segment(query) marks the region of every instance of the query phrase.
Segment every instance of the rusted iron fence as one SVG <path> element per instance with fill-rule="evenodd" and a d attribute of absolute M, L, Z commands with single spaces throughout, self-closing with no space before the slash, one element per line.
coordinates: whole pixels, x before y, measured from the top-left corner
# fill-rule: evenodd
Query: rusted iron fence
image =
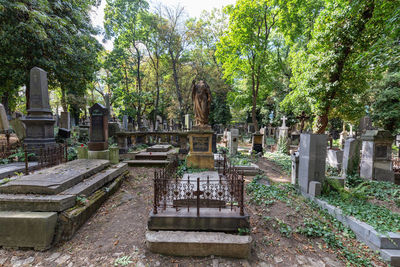
<path fill-rule="evenodd" d="M 201 208 L 214 208 L 220 211 L 227 208 L 233 211 L 237 211 L 242 217 L 244 214 L 244 177 L 232 166 L 228 166 L 225 155 L 224 164 L 224 168 L 218 179 L 211 179 L 208 177 L 199 178 L 195 172 L 182 179 L 176 174 L 177 165 L 177 161 L 171 163 L 164 169 L 159 170 L 154 172 L 154 199 L 153 214 L 164 211 L 168 208 L 172 208 L 178 211 L 185 208 L 189 213 L 191 209 L 195 208 L 198 216 L 200 216 Z"/>
<path fill-rule="evenodd" d="M 25 162 L 25 175 L 29 174 L 29 171 L 39 170 L 40 169 L 57 165 L 68 161 L 68 148 L 67 144 L 56 144 L 43 148 L 32 151 L 29 150 L 26 145 L 16 144 L 10 145 L 6 145 L 0 142 L 0 159 L 4 165 L 5 164 L 15 162 Z"/>

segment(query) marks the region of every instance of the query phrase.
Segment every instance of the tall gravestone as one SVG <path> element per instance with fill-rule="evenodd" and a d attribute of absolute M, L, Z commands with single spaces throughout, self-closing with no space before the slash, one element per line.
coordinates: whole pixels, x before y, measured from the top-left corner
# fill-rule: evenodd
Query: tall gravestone
<path fill-rule="evenodd" d="M 30 72 L 30 83 L 29 108 L 27 111 L 28 114 L 24 120 L 22 120 L 26 127 L 26 136 L 24 142 L 27 146 L 28 150 L 33 151 L 50 146 L 55 144 L 54 129 L 55 120 L 53 118 L 49 102 L 49 98 L 47 76 L 47 72 L 37 67 L 33 67 Z"/>
<path fill-rule="evenodd" d="M 61 112 L 60 124 L 60 128 L 63 128 L 67 130 L 70 130 L 71 125 L 71 121 L 70 112 Z"/>
<path fill-rule="evenodd" d="M 300 139 L 299 162 L 298 178 L 300 190 L 305 193 L 309 193 L 309 186 L 311 182 L 318 182 L 323 184 L 325 177 L 325 172 L 327 149 L 327 135 L 321 134 L 301 134 Z"/>
<path fill-rule="evenodd" d="M 126 131 L 128 130 L 128 116 L 126 115 L 124 115 L 122 121 L 123 126 L 123 130 Z"/>
<path fill-rule="evenodd" d="M 370 180 L 374 180 L 394 182 L 394 174 L 392 166 L 391 156 L 392 150 L 393 137 L 389 131 L 383 130 L 368 130 L 361 136 L 362 144 L 362 154 L 360 166 L 360 177 Z"/>
<path fill-rule="evenodd" d="M 227 140 L 229 152 L 230 154 L 235 155 L 237 152 L 238 148 L 238 144 L 239 130 L 237 129 L 232 128 L 229 133 L 228 131 L 227 134 Z"/>
<path fill-rule="evenodd" d="M 345 178 L 349 174 L 353 174 L 357 172 L 358 170 L 358 166 L 360 159 L 360 157 L 361 143 L 359 139 L 352 138 L 348 138 L 345 142 L 343 154 L 343 156 L 342 177 Z"/>
<path fill-rule="evenodd" d="M 90 123 L 89 138 L 88 147 L 89 151 L 104 151 L 108 149 L 108 111 L 105 107 L 100 104 L 96 103 L 89 109 L 90 113 Z"/>
<path fill-rule="evenodd" d="M 0 131 L 3 133 L 9 130 L 9 123 L 5 109 L 3 105 L 1 103 L 0 105 Z"/>

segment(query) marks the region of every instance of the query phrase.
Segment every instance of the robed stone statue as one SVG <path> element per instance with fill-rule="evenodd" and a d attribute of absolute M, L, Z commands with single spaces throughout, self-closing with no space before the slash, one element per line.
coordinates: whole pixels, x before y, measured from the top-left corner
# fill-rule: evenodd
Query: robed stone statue
<path fill-rule="evenodd" d="M 206 82 L 202 80 L 201 80 L 196 84 L 196 80 L 193 80 L 191 90 L 192 88 L 192 98 L 194 109 L 196 126 L 207 126 L 208 124 L 208 120 L 211 102 L 211 93 L 210 88 Z"/>

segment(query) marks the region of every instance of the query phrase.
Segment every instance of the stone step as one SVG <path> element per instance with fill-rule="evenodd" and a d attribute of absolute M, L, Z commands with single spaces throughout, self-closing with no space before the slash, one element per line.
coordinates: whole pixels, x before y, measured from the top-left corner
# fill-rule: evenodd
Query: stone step
<path fill-rule="evenodd" d="M 24 176 L 0 186 L 0 193 L 13 194 L 39 194 L 52 195 L 57 194 L 75 185 L 94 174 L 99 172 L 109 166 L 109 161 L 105 160 L 97 160 L 79 159 L 48 168 L 37 171 L 32 174 Z"/>
<path fill-rule="evenodd" d="M 0 211 L 44 211 L 61 211 L 69 208 L 75 205 L 76 199 L 76 195 L 43 195 L 9 194 L 0 194 Z"/>
<path fill-rule="evenodd" d="M 163 167 L 169 164 L 169 161 L 167 160 L 129 160 L 125 161 L 129 166 L 136 167 Z"/>
<path fill-rule="evenodd" d="M 45 250 L 51 247 L 57 222 L 57 212 L 22 212 L 0 211 L 0 246 L 7 248 L 33 248 L 36 250 Z"/>
<path fill-rule="evenodd" d="M 196 232 L 174 231 L 146 231 L 146 244 L 150 251 L 161 254 L 177 256 L 217 256 L 237 258 L 247 258 L 250 256 L 252 239 L 251 236 L 244 236 L 229 234 L 218 232 Z"/>
<path fill-rule="evenodd" d="M 135 159 L 138 160 L 167 160 L 168 156 L 167 152 L 141 152 L 136 155 L 135 154 Z"/>
<path fill-rule="evenodd" d="M 60 193 L 62 195 L 88 196 L 106 184 L 113 180 L 124 172 L 128 170 L 128 163 L 120 163 L 115 165 L 92 176 L 78 184 Z"/>
<path fill-rule="evenodd" d="M 65 210 L 74 206 L 76 202 L 76 197 L 82 195 L 86 197 L 90 195 L 94 192 L 120 175 L 128 170 L 128 165 L 125 163 L 120 163 L 90 177 L 70 188 L 56 195 L 42 195 L 20 194 L 0 194 L 0 210 L 4 210 L 9 211 L 13 210 L 24 211 L 55 211 L 59 212 Z"/>
<path fill-rule="evenodd" d="M 390 249 L 382 249 L 380 252 L 381 257 L 386 261 L 390 263 L 390 265 L 396 267 L 400 266 L 400 250 Z"/>
<path fill-rule="evenodd" d="M 146 151 L 149 152 L 167 152 L 173 147 L 170 145 L 162 145 L 158 144 L 147 148 Z"/>

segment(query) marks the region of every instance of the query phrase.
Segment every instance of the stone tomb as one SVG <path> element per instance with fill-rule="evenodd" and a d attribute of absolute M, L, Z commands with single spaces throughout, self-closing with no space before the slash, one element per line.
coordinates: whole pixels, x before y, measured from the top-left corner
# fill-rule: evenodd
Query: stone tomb
<path fill-rule="evenodd" d="M 298 177 L 300 189 L 303 193 L 309 193 L 309 186 L 312 181 L 318 182 L 323 184 L 325 177 L 325 172 L 327 149 L 327 135 L 319 134 L 301 134 L 300 140 L 299 161 L 299 172 Z"/>
<path fill-rule="evenodd" d="M 60 124 L 60 128 L 63 128 L 67 130 L 70 130 L 71 126 L 71 124 L 70 113 L 68 112 L 61 112 Z"/>
<path fill-rule="evenodd" d="M 22 121 L 26 126 L 26 136 L 24 142 L 27 146 L 28 150 L 35 151 L 41 148 L 45 148 L 55 144 L 54 131 L 54 121 L 49 103 L 49 98 L 47 78 L 47 73 L 43 70 L 37 67 L 33 67 L 30 72 L 30 88 L 29 109 L 27 110 L 28 116 Z"/>
<path fill-rule="evenodd" d="M 368 130 L 361 136 L 362 144 L 362 154 L 360 166 L 360 177 L 370 180 L 374 180 L 394 182 L 394 175 L 392 163 L 391 158 L 392 149 L 393 137 L 389 131 L 383 130 Z"/>
<path fill-rule="evenodd" d="M 89 109 L 91 118 L 89 134 L 89 139 L 88 146 L 89 152 L 88 157 L 94 159 L 109 159 L 108 142 L 108 111 L 105 107 L 100 104 L 96 103 Z"/>
<path fill-rule="evenodd" d="M 210 129 L 199 129 L 194 131 L 190 131 L 188 135 L 189 137 L 189 143 L 190 147 L 189 154 L 187 158 L 187 163 L 189 167 L 213 170 L 214 168 L 214 156 L 212 150 L 212 139 L 213 131 Z"/>
<path fill-rule="evenodd" d="M 121 163 L 109 169 L 109 162 L 105 160 L 85 160 L 72 161 L 42 170 L 26 176 L 12 177 L 9 182 L 0 186 L 0 246 L 16 248 L 32 248 L 36 250 L 46 250 L 61 240 L 71 239 L 75 232 L 82 226 L 107 198 L 117 190 L 123 179 L 128 173 L 127 164 Z M 78 195 L 87 198 L 85 205 L 81 205 L 77 200 Z"/>

